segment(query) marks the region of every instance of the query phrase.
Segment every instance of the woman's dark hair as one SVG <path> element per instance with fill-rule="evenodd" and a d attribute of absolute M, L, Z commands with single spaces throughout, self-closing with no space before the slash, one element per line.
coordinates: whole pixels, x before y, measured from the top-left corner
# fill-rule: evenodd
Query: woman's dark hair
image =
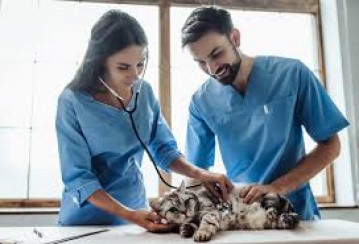
<path fill-rule="evenodd" d="M 233 24 L 231 18 L 230 13 L 225 9 L 213 6 L 208 7 L 200 7 L 195 9 L 190 15 L 185 22 L 184 26 L 182 28 L 182 35 L 181 39 L 182 43 L 182 47 L 185 47 L 187 44 L 195 42 L 203 36 L 208 33 L 212 31 L 229 36 L 233 28 Z"/>
<path fill-rule="evenodd" d="M 147 46 L 148 42 L 146 35 L 143 29 L 136 19 L 128 14 L 120 10 L 110 10 L 103 15 L 95 24 L 92 28 L 91 35 L 85 55 L 82 62 L 75 75 L 73 80 L 66 86 L 69 88 L 75 90 L 81 90 L 86 91 L 92 94 L 103 90 L 103 87 L 97 78 L 103 77 L 105 60 L 117 52 L 126 48 L 132 45 Z"/>

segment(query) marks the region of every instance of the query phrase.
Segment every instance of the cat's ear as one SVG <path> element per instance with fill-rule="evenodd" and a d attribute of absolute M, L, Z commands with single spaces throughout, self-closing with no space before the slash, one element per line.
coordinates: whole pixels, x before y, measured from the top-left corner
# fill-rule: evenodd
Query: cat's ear
<path fill-rule="evenodd" d="M 181 184 L 178 189 L 180 192 L 184 192 L 186 189 L 186 185 L 185 180 L 182 180 Z"/>
<path fill-rule="evenodd" d="M 161 199 L 157 199 L 159 200 L 151 200 L 149 203 L 149 204 L 153 211 L 158 212 L 160 210 L 161 206 Z"/>

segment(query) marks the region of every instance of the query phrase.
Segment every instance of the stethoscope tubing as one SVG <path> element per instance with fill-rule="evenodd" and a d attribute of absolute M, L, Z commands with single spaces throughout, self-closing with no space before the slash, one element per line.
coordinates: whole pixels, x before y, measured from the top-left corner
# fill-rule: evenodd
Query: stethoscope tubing
<path fill-rule="evenodd" d="M 133 117 L 133 113 L 137 110 L 137 103 L 139 92 L 138 90 L 135 94 L 135 98 L 134 105 L 132 109 L 127 109 L 124 104 L 122 100 L 117 97 L 116 97 L 119 101 L 121 104 L 124 111 L 129 115 L 131 123 L 132 128 L 137 139 L 141 145 L 142 147 L 146 152 L 150 159 L 150 160 L 154 167 L 158 175 L 163 183 L 167 186 L 171 188 L 177 188 L 170 184 L 164 179 L 157 166 L 154 162 L 154 160 L 151 153 L 149 151 L 147 147 L 141 138 L 139 134 Z"/>
<path fill-rule="evenodd" d="M 146 145 L 141 138 L 139 134 L 133 117 L 133 113 L 136 112 L 137 108 L 138 98 L 140 91 L 140 90 L 136 91 L 135 94 L 135 99 L 133 108 L 129 109 L 128 110 L 124 104 L 123 99 L 100 78 L 99 77 L 100 80 L 104 85 L 110 92 L 113 95 L 118 99 L 122 106 L 123 111 L 124 111 L 129 115 L 131 123 L 132 128 L 137 139 L 141 145 L 142 147 L 146 152 L 160 179 L 164 184 L 170 188 L 175 189 L 179 188 L 177 187 L 176 187 L 167 182 L 162 175 L 158 168 L 152 155 Z M 201 184 L 196 184 L 194 185 L 186 186 L 186 188 L 193 188 L 203 185 Z"/>

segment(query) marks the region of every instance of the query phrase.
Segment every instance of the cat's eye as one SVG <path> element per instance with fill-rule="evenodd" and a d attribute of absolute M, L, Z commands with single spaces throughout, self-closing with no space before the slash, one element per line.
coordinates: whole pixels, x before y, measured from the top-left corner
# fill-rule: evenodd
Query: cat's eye
<path fill-rule="evenodd" d="M 174 207 L 173 207 L 168 210 L 173 213 L 178 213 L 178 210 Z"/>

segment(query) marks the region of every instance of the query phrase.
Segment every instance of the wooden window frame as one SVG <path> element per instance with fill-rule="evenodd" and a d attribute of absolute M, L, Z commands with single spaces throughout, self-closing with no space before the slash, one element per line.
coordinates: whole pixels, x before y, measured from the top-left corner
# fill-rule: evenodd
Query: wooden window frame
<path fill-rule="evenodd" d="M 322 82 L 326 87 L 326 80 L 324 60 L 323 43 L 322 29 L 319 0 L 303 0 L 299 1 L 293 0 L 204 0 L 87 0 L 83 1 L 75 0 L 59 0 L 57 1 L 88 2 L 122 4 L 154 5 L 159 7 L 160 43 L 159 78 L 159 101 L 163 115 L 171 128 L 171 100 L 170 59 L 170 6 L 186 6 L 193 7 L 201 5 L 209 5 L 214 4 L 225 8 L 232 9 L 272 12 L 303 13 L 308 13 L 314 15 L 317 29 L 318 50 L 319 72 Z M 58 199 L 14 199 L 6 200 L 0 199 L 0 208 L 14 208 L 37 207 L 59 207 L 60 203 Z M 318 203 L 334 203 L 335 199 L 333 169 L 332 163 L 326 170 L 326 179 L 328 194 L 321 196 L 317 196 Z M 162 183 L 159 178 L 159 196 L 170 189 Z M 171 182 L 171 175 L 162 173 L 167 182 Z"/>

